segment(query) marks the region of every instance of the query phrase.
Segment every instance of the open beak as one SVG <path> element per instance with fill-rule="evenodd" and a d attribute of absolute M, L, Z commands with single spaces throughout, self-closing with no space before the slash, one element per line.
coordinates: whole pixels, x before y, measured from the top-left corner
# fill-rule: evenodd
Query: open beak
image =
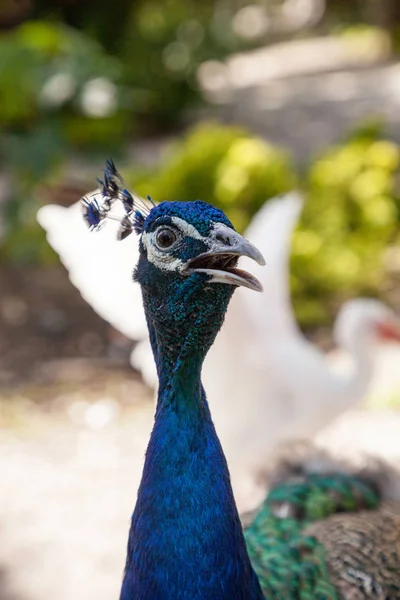
<path fill-rule="evenodd" d="M 400 343 L 400 321 L 394 320 L 389 321 L 384 321 L 378 324 L 377 329 L 378 336 L 381 340 L 386 341 L 391 341 Z"/>
<path fill-rule="evenodd" d="M 188 261 L 183 271 L 187 275 L 196 272 L 209 274 L 211 282 L 227 284 L 246 287 L 255 291 L 262 292 L 263 288 L 258 279 L 246 271 L 237 268 L 238 259 L 242 256 L 248 257 L 254 260 L 261 265 L 266 265 L 263 257 L 257 248 L 235 231 L 219 222 L 215 227 L 210 237 L 210 250 L 199 255 Z"/>

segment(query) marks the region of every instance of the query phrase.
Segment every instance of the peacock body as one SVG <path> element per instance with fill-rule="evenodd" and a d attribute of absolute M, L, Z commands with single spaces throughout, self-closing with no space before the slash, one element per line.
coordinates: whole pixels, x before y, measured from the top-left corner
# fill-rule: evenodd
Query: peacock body
<path fill-rule="evenodd" d="M 363 600 L 367 598 L 379 600 L 394 600 L 400 597 L 400 573 L 398 568 L 400 556 L 400 505 L 395 502 L 382 502 L 379 490 L 373 481 L 352 474 L 338 473 L 314 474 L 310 473 L 277 485 L 268 495 L 257 515 L 245 531 L 245 537 L 251 561 L 259 578 L 265 597 L 269 599 L 308 600 Z"/>
<path fill-rule="evenodd" d="M 284 482 L 274 487 L 251 525 L 243 532 L 233 495 L 227 464 L 212 421 L 201 379 L 202 363 L 223 322 L 226 309 L 236 286 L 244 286 L 260 292 L 260 284 L 252 275 L 237 268 L 238 256 L 247 256 L 262 264 L 264 260 L 257 249 L 238 234 L 222 212 L 203 202 L 165 202 L 149 210 L 125 189 L 112 163 L 108 163 L 102 188 L 102 201 L 86 199 L 83 215 L 90 226 L 95 229 L 106 217 L 115 199 L 122 200 L 126 211 L 120 230 L 122 238 L 134 229 L 139 235 L 139 260 L 134 277 L 141 287 L 146 318 L 159 381 L 155 422 L 146 454 L 145 465 L 130 529 L 121 600 L 258 600 L 262 599 L 299 600 L 365 599 L 394 600 L 400 597 L 400 575 L 398 565 L 399 522 L 396 505 L 381 505 L 380 495 L 372 483 L 360 477 L 338 473 L 301 476 Z M 385 544 L 385 532 L 390 533 L 390 545 Z"/>

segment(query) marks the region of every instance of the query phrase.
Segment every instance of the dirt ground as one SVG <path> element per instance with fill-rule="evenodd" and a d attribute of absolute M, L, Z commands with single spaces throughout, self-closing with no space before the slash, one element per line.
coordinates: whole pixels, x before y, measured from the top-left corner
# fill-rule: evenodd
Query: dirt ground
<path fill-rule="evenodd" d="M 0 268 L 0 594 L 0 600 L 63 598 L 117 598 L 126 544 L 126 535 L 152 419 L 152 396 L 129 366 L 128 359 L 132 343 L 115 332 L 94 313 L 72 286 L 64 269 L 59 267 L 20 269 Z"/>
<path fill-rule="evenodd" d="M 107 390 L 101 389 L 93 372 L 94 381 L 69 382 L 69 390 L 56 396 L 52 402 L 36 402 L 22 394 L 0 401 L 0 415 L 4 426 L 0 431 L 0 539 L 0 600 L 44 600 L 48 598 L 93 600 L 117 598 L 123 566 L 129 521 L 140 476 L 146 443 L 150 432 L 153 411 L 150 394 L 131 373 L 128 378 L 109 372 Z"/>
<path fill-rule="evenodd" d="M 93 312 L 70 282 L 65 269 L 59 265 L 52 267 L 21 267 L 0 265 L 0 388 L 17 387 L 25 382 L 44 383 L 51 377 L 51 369 L 46 374 L 46 365 L 54 361 L 75 357 L 79 357 L 91 359 L 108 358 L 124 365 L 124 356 L 128 356 L 128 350 L 124 355 L 122 343 L 119 356 L 117 351 L 113 352 L 114 344 L 109 326 Z"/>

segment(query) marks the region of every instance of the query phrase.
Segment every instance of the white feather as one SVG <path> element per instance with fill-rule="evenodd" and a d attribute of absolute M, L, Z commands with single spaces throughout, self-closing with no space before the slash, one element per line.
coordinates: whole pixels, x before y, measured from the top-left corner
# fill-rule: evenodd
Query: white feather
<path fill-rule="evenodd" d="M 132 283 L 133 270 L 138 260 L 138 241 L 135 235 L 129 236 L 122 241 L 117 241 L 118 222 L 110 220 L 98 231 L 90 232 L 83 220 L 80 202 L 68 208 L 55 205 L 44 206 L 38 211 L 37 218 L 39 223 L 47 233 L 48 242 L 57 253 L 69 273 L 71 281 L 78 289 L 83 297 L 100 316 L 125 335 L 134 340 L 141 339 L 147 335 L 147 328 L 143 310 L 140 287 Z M 112 214 L 117 214 L 115 206 Z"/>

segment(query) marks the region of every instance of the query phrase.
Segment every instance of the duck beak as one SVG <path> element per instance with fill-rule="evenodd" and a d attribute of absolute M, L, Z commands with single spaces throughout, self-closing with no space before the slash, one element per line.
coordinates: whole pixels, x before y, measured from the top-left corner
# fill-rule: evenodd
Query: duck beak
<path fill-rule="evenodd" d="M 210 276 L 210 281 L 214 283 L 221 283 L 246 287 L 255 291 L 262 292 L 263 288 L 258 279 L 246 271 L 237 268 L 238 259 L 243 256 L 253 259 L 260 265 L 265 265 L 265 260 L 257 248 L 235 231 L 222 223 L 216 223 L 209 237 L 209 241 L 210 249 L 187 262 L 182 273 L 189 274 L 196 272 L 204 273 Z"/>
<path fill-rule="evenodd" d="M 387 341 L 391 341 L 400 343 L 400 321 L 396 320 L 391 320 L 389 321 L 384 321 L 378 324 L 377 329 L 378 336 L 380 340 Z"/>

